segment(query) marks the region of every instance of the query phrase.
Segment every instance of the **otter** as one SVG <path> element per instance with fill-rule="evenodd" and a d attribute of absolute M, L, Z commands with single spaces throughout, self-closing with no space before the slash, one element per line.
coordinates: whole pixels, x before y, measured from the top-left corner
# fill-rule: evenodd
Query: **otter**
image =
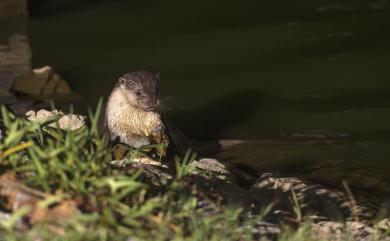
<path fill-rule="evenodd" d="M 146 145 L 163 143 L 167 145 L 169 141 L 159 108 L 161 102 L 160 98 L 159 87 L 160 80 L 159 73 L 154 73 L 147 71 L 128 72 L 120 77 L 108 99 L 105 112 L 105 124 L 111 140 L 119 139 L 119 142 L 123 143 L 132 147 L 138 148 Z"/>
<path fill-rule="evenodd" d="M 137 148 L 153 144 L 166 144 L 167 150 L 158 150 L 162 156 L 173 154 L 183 154 L 189 149 L 199 154 L 210 154 L 218 152 L 222 146 L 217 142 L 204 142 L 191 140 L 187 139 L 175 125 L 168 115 L 160 111 L 162 103 L 159 90 L 160 80 L 160 74 L 147 71 L 138 71 L 136 72 L 130 72 L 120 77 L 110 95 L 105 109 L 104 120 L 104 127 L 100 129 L 109 134 L 111 141 L 118 141 L 129 146 Z"/>

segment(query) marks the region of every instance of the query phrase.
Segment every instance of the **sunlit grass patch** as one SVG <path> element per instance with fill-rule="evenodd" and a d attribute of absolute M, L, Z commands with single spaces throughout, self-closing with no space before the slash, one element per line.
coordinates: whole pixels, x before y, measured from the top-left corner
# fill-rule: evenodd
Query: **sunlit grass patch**
<path fill-rule="evenodd" d="M 196 156 L 189 152 L 182 158 L 175 157 L 174 176 L 166 185 L 152 188 L 153 184 L 142 178 L 143 169 L 121 168 L 111 164 L 113 160 L 112 148 L 106 139 L 101 139 L 97 131 L 97 115 L 90 115 L 91 127 L 84 127 L 77 130 L 63 130 L 48 127 L 47 124 L 56 120 L 39 123 L 16 118 L 13 114 L 2 108 L 2 119 L 6 129 L 0 144 L 0 167 L 3 173 L 12 172 L 13 178 L 5 179 L 2 184 L 12 183 L 15 187 L 9 191 L 2 209 L 5 212 L 11 212 L 11 218 L 1 223 L 1 232 L 9 238 L 26 240 L 39 238 L 45 240 L 65 239 L 76 240 L 237 240 L 251 229 L 240 227 L 239 215 L 241 210 L 232 210 L 227 207 L 218 207 L 209 214 L 199 204 L 196 187 L 186 179 L 191 170 L 190 163 Z M 12 199 L 11 195 L 24 195 L 28 200 L 28 204 L 18 199 Z M 143 153 L 138 150 L 132 150 L 127 156 L 130 159 Z M 18 226 L 16 222 L 23 216 L 28 228 Z M 73 210 L 60 209 L 70 202 Z M 14 210 L 12 207 L 15 203 L 25 208 Z M 35 217 L 37 212 L 45 213 L 39 218 Z M 6 188 L 3 184 L 2 191 Z"/>

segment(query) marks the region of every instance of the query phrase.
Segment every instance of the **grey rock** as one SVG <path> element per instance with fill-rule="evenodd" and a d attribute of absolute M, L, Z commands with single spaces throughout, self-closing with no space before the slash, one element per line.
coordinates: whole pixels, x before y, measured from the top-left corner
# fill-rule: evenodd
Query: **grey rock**
<path fill-rule="evenodd" d="M 224 164 L 215 159 L 205 158 L 198 161 L 193 161 L 191 164 L 192 166 L 200 169 L 204 171 L 209 171 L 218 173 L 223 174 L 228 174 L 229 172 Z"/>
<path fill-rule="evenodd" d="M 264 221 L 259 221 L 259 222 L 255 224 L 255 228 L 253 231 L 253 233 L 255 233 L 263 235 L 276 235 L 280 234 L 281 230 L 281 229 L 280 225 Z"/>
<path fill-rule="evenodd" d="M 73 93 L 70 87 L 67 82 L 63 79 L 49 66 L 45 66 L 41 68 L 33 69 L 32 71 L 18 77 L 14 81 L 12 85 L 11 90 L 21 93 L 39 97 L 44 96 L 48 96 L 61 95 L 59 96 L 69 95 Z"/>
<path fill-rule="evenodd" d="M 390 240 L 390 237 L 383 233 L 378 233 L 376 229 L 364 223 L 355 221 L 351 222 L 342 223 L 331 221 L 322 221 L 311 224 L 312 230 L 312 237 L 316 240 L 333 240 L 337 241 L 350 240 L 364 241 L 377 240 Z M 348 237 L 346 237 L 346 233 Z"/>

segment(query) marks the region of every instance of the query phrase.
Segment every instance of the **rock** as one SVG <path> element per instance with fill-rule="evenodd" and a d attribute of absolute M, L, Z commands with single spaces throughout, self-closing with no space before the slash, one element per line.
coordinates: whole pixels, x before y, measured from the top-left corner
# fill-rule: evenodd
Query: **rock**
<path fill-rule="evenodd" d="M 208 158 L 204 158 L 202 159 L 193 161 L 191 164 L 192 169 L 191 173 L 195 175 L 202 173 L 206 173 L 210 174 L 212 173 L 215 178 L 217 178 L 221 180 L 228 180 L 227 176 L 234 177 L 233 173 L 230 173 L 225 164 L 222 163 L 215 159 Z"/>
<path fill-rule="evenodd" d="M 27 15 L 28 11 L 27 10 L 27 0 L 1 0 L 0 3 L 0 20 L 8 18 L 15 17 L 23 16 Z"/>
<path fill-rule="evenodd" d="M 32 110 L 29 111 L 25 113 L 26 116 L 28 120 L 35 122 L 42 122 L 46 121 L 49 117 L 56 116 L 58 115 L 61 116 L 58 121 L 59 127 L 62 129 L 67 130 L 65 129 L 75 130 L 85 126 L 85 123 L 86 117 L 81 115 L 71 114 L 64 114 L 63 112 L 56 110 L 50 111 L 44 110 L 46 109 L 42 109 L 36 112 Z M 56 123 L 52 123 L 48 126 L 55 127 L 56 127 Z"/>
<path fill-rule="evenodd" d="M 352 222 L 347 222 L 346 225 L 347 231 L 355 237 L 355 240 L 371 240 L 370 236 L 373 235 L 375 230 L 371 227 L 361 222 L 353 221 L 354 222 L 350 221 Z"/>
<path fill-rule="evenodd" d="M 353 221 L 355 222 L 350 222 L 342 223 L 331 221 L 323 221 L 316 223 L 312 223 L 312 235 L 315 240 L 319 239 L 320 240 L 336 240 L 334 241 L 353 240 L 365 241 L 374 240 L 389 240 L 387 239 L 379 239 L 375 238 L 376 233 L 375 229 L 374 229 L 366 224 L 359 222 Z M 346 234 L 349 235 L 350 239 L 346 238 Z"/>
<path fill-rule="evenodd" d="M 385 230 L 385 231 L 390 230 L 390 220 L 389 218 L 385 218 L 387 219 L 384 219 L 380 221 L 375 225 L 378 229 Z"/>
<path fill-rule="evenodd" d="M 260 221 L 256 223 L 253 232 L 254 234 L 258 234 L 262 236 L 265 235 L 276 235 L 280 234 L 281 230 L 281 229 L 280 225 L 264 221 Z"/>
<path fill-rule="evenodd" d="M 228 176 L 236 175 L 240 173 L 231 166 L 210 158 L 205 158 L 194 161 L 190 164 L 193 168 L 190 175 L 188 184 L 195 185 L 198 197 L 197 208 L 202 210 L 204 217 L 208 217 L 219 214 L 221 210 L 218 204 L 234 205 L 243 208 L 242 220 L 249 220 L 255 218 L 257 214 L 265 215 L 262 219 L 255 222 L 251 234 L 255 239 L 274 240 L 282 233 L 283 228 L 280 224 L 280 220 L 294 220 L 295 214 L 292 206 L 291 197 L 293 189 L 300 203 L 300 207 L 304 220 L 310 221 L 309 226 L 307 222 L 296 223 L 297 227 L 308 231 L 314 240 L 333 240 L 342 241 L 347 240 L 346 235 L 354 240 L 366 241 L 373 240 L 378 229 L 383 231 L 379 240 L 390 240 L 384 236 L 389 224 L 387 219 L 383 220 L 374 227 L 369 225 L 368 216 L 361 214 L 374 212 L 369 208 L 358 207 L 356 218 L 361 221 L 351 221 L 337 222 L 333 220 L 347 220 L 351 218 L 351 206 L 342 204 L 348 202 L 348 198 L 344 192 L 326 187 L 310 181 L 293 177 L 279 177 L 269 173 L 263 173 L 250 188 L 245 188 Z M 140 159 L 112 161 L 111 165 L 136 170 L 142 167 L 144 169 L 142 177 L 153 186 L 159 186 L 166 185 L 169 181 L 174 179 L 174 175 L 170 167 L 148 158 L 138 158 Z M 262 213 L 265 206 L 273 204 L 269 212 Z M 215 175 L 202 175 L 209 172 Z"/>
<path fill-rule="evenodd" d="M 204 158 L 198 161 L 194 161 L 190 164 L 194 167 L 196 167 L 205 171 L 209 171 L 218 173 L 223 174 L 227 174 L 229 173 L 226 168 L 226 166 L 222 163 L 214 159 L 206 158 Z"/>
<path fill-rule="evenodd" d="M 65 95 L 69 95 L 73 93 L 67 82 L 60 77 L 50 66 L 45 66 L 41 68 L 34 69 L 30 72 L 21 76 L 17 77 L 14 81 L 12 85 L 11 90 L 17 92 L 34 96 L 41 96 L 48 97 L 56 95 L 64 96 Z"/>
<path fill-rule="evenodd" d="M 321 219 L 325 218 L 331 220 L 337 220 L 341 218 L 347 220 L 353 220 L 357 219 L 362 220 L 367 220 L 372 219 L 375 215 L 376 211 L 363 197 L 357 196 L 357 204 L 353 204 L 349 199 L 347 194 L 339 190 L 326 187 L 320 184 L 303 179 L 294 177 L 277 177 L 270 173 L 264 173 L 259 177 L 251 188 L 252 190 L 264 195 L 272 192 L 277 195 L 279 200 L 282 200 L 280 204 L 282 204 L 291 197 L 293 190 L 302 206 L 301 207 L 301 211 L 304 216 L 313 215 Z M 284 206 L 278 207 L 279 209 L 288 211 Z M 287 201 L 286 205 L 291 205 Z"/>
<path fill-rule="evenodd" d="M 341 223 L 330 221 L 322 221 L 320 222 L 311 224 L 312 232 L 312 237 L 316 240 L 331 240 L 340 241 L 342 240 L 342 236 L 343 224 Z"/>
<path fill-rule="evenodd" d="M 0 43 L 0 96 L 9 95 L 9 91 L 12 85 L 12 83 L 16 77 L 27 73 L 31 71 L 31 52 L 27 35 L 14 33 L 8 36 L 8 42 L 4 45 Z"/>

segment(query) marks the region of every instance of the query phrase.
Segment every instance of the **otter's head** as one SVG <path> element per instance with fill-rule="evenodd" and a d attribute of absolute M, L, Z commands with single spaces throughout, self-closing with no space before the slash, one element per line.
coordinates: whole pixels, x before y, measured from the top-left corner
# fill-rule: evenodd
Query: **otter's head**
<path fill-rule="evenodd" d="M 120 77 L 118 83 L 120 89 L 130 105 L 142 109 L 146 111 L 151 111 L 155 110 L 158 106 L 160 102 L 159 91 L 159 84 L 160 80 L 159 77 L 159 73 L 153 73 L 146 71 L 137 71 L 128 73 Z"/>

